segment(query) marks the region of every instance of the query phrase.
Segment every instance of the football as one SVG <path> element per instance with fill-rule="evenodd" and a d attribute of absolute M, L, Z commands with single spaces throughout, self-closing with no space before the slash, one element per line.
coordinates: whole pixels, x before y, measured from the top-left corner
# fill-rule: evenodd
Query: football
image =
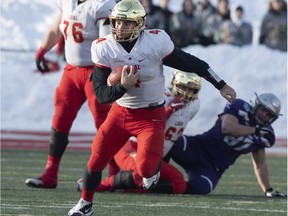
<path fill-rule="evenodd" d="M 120 82 L 121 80 L 121 76 L 123 67 L 126 67 L 124 66 L 119 66 L 115 68 L 114 68 L 109 75 L 107 80 L 107 84 L 108 86 L 112 86 Z M 127 71 L 128 73 L 130 72 L 130 68 L 129 66 L 125 66 L 127 67 Z"/>

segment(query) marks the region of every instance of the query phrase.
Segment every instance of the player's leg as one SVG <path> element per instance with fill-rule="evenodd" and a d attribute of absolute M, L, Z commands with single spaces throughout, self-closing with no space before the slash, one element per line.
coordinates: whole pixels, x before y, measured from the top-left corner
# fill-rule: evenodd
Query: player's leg
<path fill-rule="evenodd" d="M 207 194 L 211 192 L 216 186 L 218 182 L 221 177 L 221 173 L 215 169 L 211 167 L 212 168 L 204 167 L 200 167 L 189 170 L 187 173 L 188 177 L 187 188 L 186 193 L 193 194 Z"/>
<path fill-rule="evenodd" d="M 164 140 L 164 132 L 166 120 L 166 114 L 163 106 L 162 107 L 151 110 L 142 109 L 138 114 L 140 115 L 139 120 L 138 129 L 135 131 L 138 131 L 137 136 L 138 145 L 137 148 L 136 166 L 137 172 L 142 178 L 142 185 L 144 189 L 149 189 L 155 186 L 159 180 L 160 174 L 161 164 L 163 152 Z"/>
<path fill-rule="evenodd" d="M 133 141 L 130 138 L 126 143 L 117 153 L 114 157 L 114 159 L 116 163 L 121 169 L 121 171 L 113 175 L 109 176 L 105 179 L 103 179 L 99 185 L 96 190 L 97 192 L 112 191 L 119 189 L 133 189 L 137 187 L 136 184 L 140 185 L 138 187 L 142 187 L 142 178 L 138 175 L 137 174 L 135 161 L 137 146 L 137 142 Z M 132 178 L 134 177 L 135 179 Z"/>
<path fill-rule="evenodd" d="M 178 164 L 186 170 L 188 177 L 187 189 L 186 193 L 199 194 L 206 194 L 211 192 L 215 187 L 222 174 L 214 168 L 213 164 L 210 163 L 210 160 L 207 155 L 203 149 L 204 144 L 192 136 L 183 136 L 175 142 L 171 150 L 171 158 Z"/>
<path fill-rule="evenodd" d="M 137 142 L 130 139 L 125 143 L 125 144 L 117 153 L 114 157 L 115 161 L 120 168 L 125 171 L 131 170 L 135 170 L 136 169 L 136 165 L 135 163 L 137 147 Z"/>
<path fill-rule="evenodd" d="M 78 80 L 81 73 L 77 73 L 77 67 L 72 67 L 66 66 L 61 79 L 60 83 L 55 92 L 54 103 L 54 113 L 51 132 L 49 152 L 48 158 L 46 163 L 45 170 L 41 177 L 37 178 L 30 178 L 25 181 L 28 186 L 44 188 L 54 188 L 57 186 L 58 172 L 60 164 L 61 159 L 69 142 L 68 137 L 73 122 L 76 117 L 79 110 L 85 101 L 86 97 L 84 93 L 84 90 L 77 87 Z"/>
<path fill-rule="evenodd" d="M 87 201 L 91 201 L 93 198 L 94 192 L 101 180 L 102 176 L 102 172 L 106 165 L 121 148 L 124 145 L 131 135 L 131 134 L 126 131 L 124 123 L 126 114 L 121 110 L 117 104 L 113 104 L 107 117 L 105 121 L 98 130 L 96 135 L 93 141 L 92 148 L 92 152 L 89 160 L 87 163 L 87 170 L 84 176 L 83 181 L 82 198 Z"/>
<path fill-rule="evenodd" d="M 90 79 L 91 73 L 87 73 L 85 84 L 85 92 L 87 99 L 88 105 L 91 112 L 94 120 L 95 126 L 98 129 L 100 126 L 105 120 L 110 109 L 112 104 L 101 104 L 97 101 L 96 96 L 94 92 L 93 86 L 93 82 Z M 115 174 L 119 172 L 119 168 L 115 162 L 113 158 L 108 164 L 108 171 L 109 169 L 108 175 L 110 176 Z M 93 71 L 93 66 L 92 68 L 92 73 Z"/>

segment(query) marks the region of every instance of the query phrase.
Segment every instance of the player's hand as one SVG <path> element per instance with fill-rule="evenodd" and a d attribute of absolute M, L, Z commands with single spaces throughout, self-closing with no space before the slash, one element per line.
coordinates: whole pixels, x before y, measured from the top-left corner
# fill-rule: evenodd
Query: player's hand
<path fill-rule="evenodd" d="M 228 85 L 227 84 L 223 86 L 220 90 L 220 94 L 231 103 L 233 103 L 236 99 L 236 93 L 234 89 Z"/>
<path fill-rule="evenodd" d="M 258 125 L 254 126 L 256 127 L 255 132 L 256 135 L 266 138 L 266 139 L 271 138 L 275 138 L 275 134 L 273 130 L 269 127 L 262 127 Z"/>
<path fill-rule="evenodd" d="M 273 190 L 273 188 L 269 188 L 265 193 L 265 196 L 271 198 L 287 198 L 287 195 L 283 193 L 276 191 Z"/>
<path fill-rule="evenodd" d="M 41 73 L 46 73 L 50 71 L 48 65 L 47 66 L 46 62 L 44 58 L 40 59 L 35 59 L 37 68 Z"/>
<path fill-rule="evenodd" d="M 184 98 L 182 97 L 175 97 L 170 105 L 173 113 L 174 112 L 175 112 L 183 108 L 184 104 L 185 105 L 183 101 Z"/>
<path fill-rule="evenodd" d="M 44 56 L 47 51 L 41 47 L 40 47 L 36 53 L 35 56 L 35 60 L 37 68 L 41 73 L 46 73 L 50 71 L 45 59 Z"/>
<path fill-rule="evenodd" d="M 131 88 L 135 87 L 136 83 L 140 76 L 138 71 L 136 67 L 132 65 L 128 66 L 124 66 L 122 72 L 121 79 L 121 83 L 123 87 L 127 90 L 131 89 Z"/>

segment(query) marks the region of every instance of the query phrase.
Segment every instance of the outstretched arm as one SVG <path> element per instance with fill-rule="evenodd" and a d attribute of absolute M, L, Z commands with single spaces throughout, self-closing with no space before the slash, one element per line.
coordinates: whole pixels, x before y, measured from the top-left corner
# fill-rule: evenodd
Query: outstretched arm
<path fill-rule="evenodd" d="M 265 150 L 263 147 L 255 152 L 252 152 L 252 158 L 254 169 L 255 174 L 259 184 L 263 192 L 264 192 L 271 187 L 269 183 L 268 170 L 266 162 Z"/>
<path fill-rule="evenodd" d="M 206 62 L 198 58 L 197 57 L 185 52 L 179 48 L 175 47 L 172 53 L 166 57 L 163 61 L 163 64 L 167 66 L 175 68 L 186 72 L 191 72 L 195 73 L 209 82 L 216 88 L 220 91 L 221 95 L 230 102 L 234 102 L 236 98 L 236 93 L 233 88 L 226 84 L 226 82 L 219 77 L 210 67 Z"/>
<path fill-rule="evenodd" d="M 286 195 L 277 191 L 274 191 L 270 185 L 269 180 L 268 168 L 267 166 L 266 159 L 265 148 L 261 148 L 254 152 L 252 152 L 252 158 L 254 169 L 255 174 L 259 184 L 263 192 L 265 193 L 266 197 L 287 197 Z"/>

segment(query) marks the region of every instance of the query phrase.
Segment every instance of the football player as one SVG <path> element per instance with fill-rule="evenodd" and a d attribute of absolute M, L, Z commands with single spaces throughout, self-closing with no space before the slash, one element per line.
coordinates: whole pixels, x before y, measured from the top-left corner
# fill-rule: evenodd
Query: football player
<path fill-rule="evenodd" d="M 265 148 L 269 148 L 273 146 L 275 142 L 275 136 L 274 131 L 271 125 L 280 115 L 281 104 L 279 99 L 273 93 L 265 93 L 260 95 L 256 95 L 256 99 L 254 104 L 250 104 L 242 99 L 237 99 L 234 103 L 226 105 L 223 112 L 218 117 L 213 127 L 202 134 L 194 136 L 188 136 L 184 135 L 175 142 L 169 154 L 173 160 L 186 170 L 188 177 L 187 193 L 192 194 L 208 194 L 214 189 L 223 174 L 237 159 L 240 155 L 244 154 L 251 153 L 255 175 L 262 190 L 267 197 L 286 197 L 285 194 L 275 191 L 271 186 L 269 182 L 268 169 L 266 162 Z"/>
<path fill-rule="evenodd" d="M 177 70 L 173 74 L 173 76 L 170 87 L 165 89 L 165 98 L 166 100 L 165 107 L 167 118 L 165 129 L 164 146 L 164 152 L 163 157 L 165 157 L 175 141 L 181 136 L 189 121 L 195 116 L 199 109 L 200 105 L 200 100 L 198 99 L 198 95 L 201 88 L 201 78 L 197 75 L 193 73 L 188 73 Z M 119 189 L 125 189 L 130 191 L 128 192 L 147 192 L 142 189 L 142 179 L 137 172 L 135 163 L 137 152 L 137 139 L 133 136 L 121 149 L 114 157 L 116 164 L 120 167 L 122 171 L 103 180 L 97 188 L 96 191 L 100 192 L 107 191 L 113 191 Z M 186 182 L 181 172 L 172 165 L 162 160 L 162 168 L 160 171 L 160 179 L 155 189 L 151 189 L 153 193 L 173 193 L 177 194 L 186 192 Z M 82 190 L 83 184 L 83 179 L 79 179 L 77 182 L 77 186 L 78 190 Z"/>
<path fill-rule="evenodd" d="M 64 36 L 65 42 L 65 49 L 66 65 L 64 69 L 60 83 L 55 92 L 54 105 L 54 113 L 51 132 L 49 153 L 44 173 L 40 177 L 34 178 L 28 178 L 25 182 L 28 186 L 40 188 L 56 188 L 58 181 L 58 172 L 61 159 L 69 142 L 68 137 L 70 130 L 80 108 L 87 101 L 95 122 L 95 127 L 98 128 L 105 119 L 111 106 L 108 104 L 100 104 L 96 99 L 93 89 L 93 83 L 89 80 L 95 66 L 91 59 L 91 43 L 100 36 L 110 33 L 108 18 L 115 4 L 115 0 L 95 0 L 91 1 L 79 0 L 59 0 L 59 14 L 52 28 L 48 31 L 47 35 L 35 56 L 38 69 L 44 73 L 49 71 L 44 55 L 53 47 L 54 47 L 61 37 Z"/>
<path fill-rule="evenodd" d="M 99 102 L 104 103 L 114 102 L 106 119 L 97 132 L 92 144 L 92 151 L 84 174 L 82 194 L 78 203 L 69 211 L 68 215 L 89 215 L 93 214 L 92 203 L 95 190 L 101 181 L 103 170 L 107 164 L 124 145 L 131 136 L 136 136 L 138 141 L 136 164 L 138 174 L 142 177 L 142 185 L 144 189 L 149 189 L 155 186 L 159 180 L 163 151 L 165 126 L 166 120 L 164 90 L 165 78 L 163 72 L 163 64 L 182 71 L 193 72 L 213 84 L 224 98 L 231 102 L 235 100 L 236 94 L 234 90 L 212 70 L 206 62 L 175 47 L 167 33 L 161 29 L 145 30 L 145 24 L 146 14 L 144 8 L 138 0 L 122 0 L 115 5 L 110 16 L 111 34 L 93 41 L 91 49 L 92 59 L 95 64 L 93 79 L 94 91 Z M 130 73 L 127 72 L 127 67 L 123 67 L 120 83 L 112 86 L 107 86 L 107 79 L 113 67 L 129 65 Z"/>

